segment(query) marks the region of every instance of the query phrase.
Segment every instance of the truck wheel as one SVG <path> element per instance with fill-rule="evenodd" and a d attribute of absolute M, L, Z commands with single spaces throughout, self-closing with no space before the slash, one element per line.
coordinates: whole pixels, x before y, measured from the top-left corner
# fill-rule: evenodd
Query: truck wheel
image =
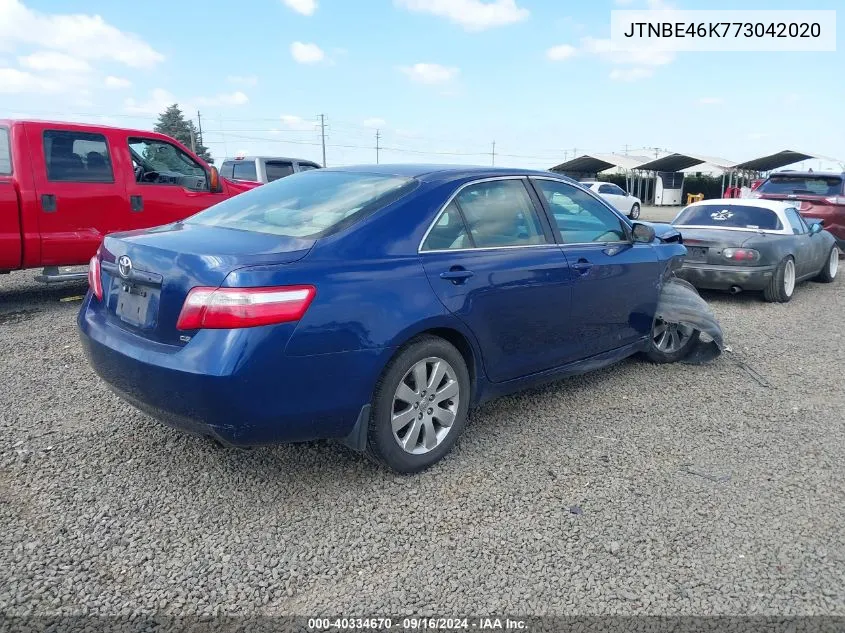
<path fill-rule="evenodd" d="M 794 293 L 796 278 L 795 262 L 792 256 L 787 256 L 779 264 L 768 285 L 764 290 L 764 299 L 768 302 L 776 302 L 785 303 L 790 301 Z"/>
<path fill-rule="evenodd" d="M 448 342 L 436 336 L 424 335 L 407 344 L 388 364 L 376 386 L 368 434 L 367 455 L 403 475 L 422 471 L 442 459 L 452 448 L 465 427 L 471 394 L 469 375 L 465 361 L 459 351 Z"/>

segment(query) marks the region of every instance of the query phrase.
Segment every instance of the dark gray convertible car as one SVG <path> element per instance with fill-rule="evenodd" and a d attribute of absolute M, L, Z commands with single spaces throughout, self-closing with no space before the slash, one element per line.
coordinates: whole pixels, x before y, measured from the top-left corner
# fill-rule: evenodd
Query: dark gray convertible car
<path fill-rule="evenodd" d="M 839 253 L 833 236 L 816 221 L 807 224 L 794 205 L 787 202 L 752 199 L 703 200 L 688 206 L 679 213 L 672 223 L 680 232 L 688 252 L 682 268 L 676 274 L 699 288 L 725 290 L 736 293 L 746 290 L 762 291 L 765 299 L 771 302 L 788 302 L 792 297 L 797 283 L 809 279 L 832 282 L 838 271 Z"/>

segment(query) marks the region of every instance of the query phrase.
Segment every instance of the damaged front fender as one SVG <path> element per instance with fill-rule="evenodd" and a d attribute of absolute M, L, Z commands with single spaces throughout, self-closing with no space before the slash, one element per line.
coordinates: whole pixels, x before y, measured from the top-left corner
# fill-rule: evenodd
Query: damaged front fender
<path fill-rule="evenodd" d="M 655 317 L 669 323 L 675 323 L 691 327 L 702 333 L 698 343 L 683 362 L 697 364 L 705 363 L 718 357 L 724 349 L 724 339 L 722 330 L 714 314 L 707 303 L 690 283 L 670 275 L 664 282 L 662 286 Z"/>

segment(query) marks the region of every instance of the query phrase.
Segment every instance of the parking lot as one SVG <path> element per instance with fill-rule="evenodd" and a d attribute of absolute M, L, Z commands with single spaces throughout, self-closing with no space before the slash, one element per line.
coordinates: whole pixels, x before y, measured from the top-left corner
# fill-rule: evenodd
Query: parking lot
<path fill-rule="evenodd" d="M 845 279 L 829 285 L 803 283 L 789 304 L 766 304 L 756 295 L 705 294 L 721 321 L 730 351 L 708 365 L 650 365 L 636 359 L 540 390 L 496 401 L 475 412 L 466 432 L 449 458 L 419 476 L 397 477 L 331 442 L 240 451 L 220 449 L 157 424 L 110 394 L 87 366 L 76 335 L 75 317 L 85 284 L 41 285 L 26 271 L 0 277 L 0 336 L 3 352 L 0 406 L 0 610 L 9 613 L 77 613 L 450 614 L 454 613 L 611 614 L 845 614 L 845 388 Z"/>

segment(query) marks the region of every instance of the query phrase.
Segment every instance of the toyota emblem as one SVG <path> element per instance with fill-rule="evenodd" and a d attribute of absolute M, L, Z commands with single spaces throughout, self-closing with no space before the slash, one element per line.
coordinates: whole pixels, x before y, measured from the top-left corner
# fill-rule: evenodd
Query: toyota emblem
<path fill-rule="evenodd" d="M 133 266 L 130 257 L 123 255 L 118 260 L 118 271 L 121 277 L 128 279 L 132 271 Z"/>

